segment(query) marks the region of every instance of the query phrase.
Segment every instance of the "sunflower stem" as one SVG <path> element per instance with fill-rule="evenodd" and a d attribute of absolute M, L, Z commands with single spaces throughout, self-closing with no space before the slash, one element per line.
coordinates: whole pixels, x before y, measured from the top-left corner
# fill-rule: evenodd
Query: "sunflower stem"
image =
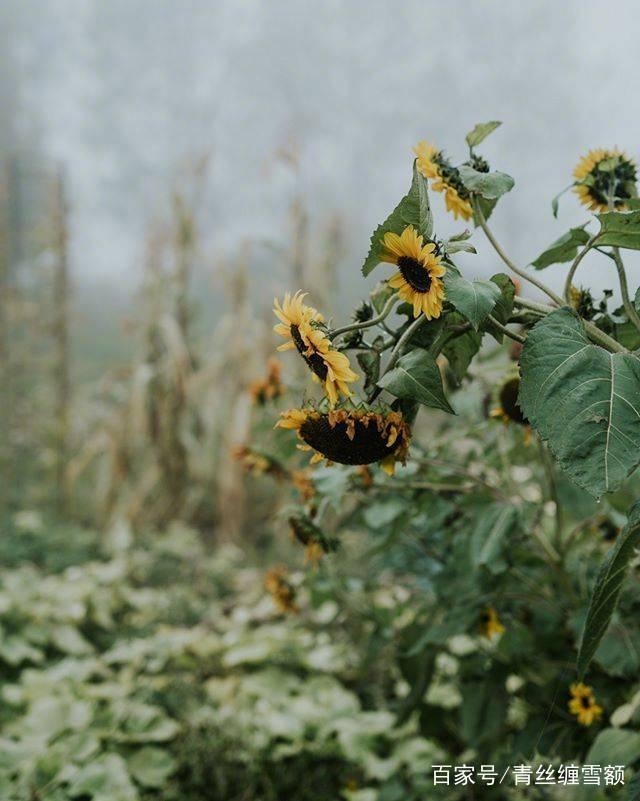
<path fill-rule="evenodd" d="M 626 271 L 618 247 L 613 247 L 613 256 L 616 267 L 618 273 L 621 295 L 625 311 L 629 319 L 639 332 L 640 330 L 640 316 L 636 310 L 634 305 L 630 299 Z"/>
<path fill-rule="evenodd" d="M 510 269 L 524 280 L 535 286 L 560 306 L 564 305 L 564 301 L 555 292 L 540 281 L 527 273 L 516 265 L 507 255 L 498 242 L 488 225 L 476 197 L 472 197 L 473 208 L 480 226 L 491 244 L 498 255 L 507 266 Z"/>
<path fill-rule="evenodd" d="M 580 318 L 585 328 L 586 333 L 593 342 L 602 346 L 611 352 L 616 352 L 625 353 L 629 351 L 614 339 L 606 334 L 589 321 Z M 514 302 L 517 306 L 546 314 L 557 310 L 556 308 L 548 305 L 532 301 L 515 295 Z"/>
<path fill-rule="evenodd" d="M 502 325 L 498 320 L 491 315 L 488 315 L 488 320 L 502 333 L 509 338 L 521 344 L 525 344 L 526 338 L 509 330 L 506 326 Z"/>
<path fill-rule="evenodd" d="M 625 311 L 629 319 L 639 332 L 640 330 L 640 317 L 630 299 L 626 272 L 619 248 L 613 246 L 611 256 L 613 259 L 617 269 L 622 300 Z M 617 190 L 617 183 L 611 175 L 608 202 L 608 207 L 610 211 L 615 211 L 615 194 Z"/>
<path fill-rule="evenodd" d="M 339 336 L 353 331 L 362 330 L 376 325 L 384 321 L 391 311 L 398 300 L 398 296 L 394 293 L 387 301 L 380 314 L 376 317 L 366 321 L 358 322 L 336 329 L 329 334 L 330 339 L 333 340 Z"/>
<path fill-rule="evenodd" d="M 567 304 L 571 306 L 571 288 L 575 274 L 583 258 L 596 244 L 600 236 L 600 232 L 599 232 L 590 238 L 583 248 L 576 256 L 572 263 L 566 278 L 564 288 L 564 297 Z"/>

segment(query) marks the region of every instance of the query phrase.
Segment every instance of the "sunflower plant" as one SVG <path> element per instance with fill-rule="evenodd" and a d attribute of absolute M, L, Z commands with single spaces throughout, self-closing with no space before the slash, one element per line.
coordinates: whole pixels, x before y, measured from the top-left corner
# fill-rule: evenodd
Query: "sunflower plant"
<path fill-rule="evenodd" d="M 466 137 L 467 157 L 459 163 L 428 140 L 416 144 L 410 189 L 373 233 L 361 270 L 365 277 L 377 269 L 382 279 L 342 327 L 310 305 L 300 289 L 275 302 L 276 332 L 287 341 L 278 349 L 295 351 L 320 387 L 321 394 L 283 412 L 276 426 L 295 433 L 300 450 L 308 451 L 317 467 L 314 498 L 294 513 L 315 529 L 314 543 L 339 542 L 341 533 L 354 525 L 382 532 L 390 565 L 413 575 L 418 598 L 406 631 L 408 695 L 398 708 L 401 720 L 418 709 L 428 727 L 429 695 L 439 683 L 439 655 L 454 651 L 472 707 L 489 703 L 493 693 L 505 700 L 505 711 L 521 702 L 523 722 L 519 729 L 500 714 L 488 726 L 512 728 L 511 746 L 525 759 L 544 746 L 549 757 L 593 754 L 613 703 L 622 703 L 624 694 L 611 678 L 616 626 L 629 626 L 632 641 L 639 633 L 629 617 L 636 597 L 622 588 L 640 540 L 640 504 L 633 505 L 636 482 L 632 475 L 640 462 L 640 289 L 630 284 L 623 253 L 640 249 L 640 213 L 634 161 L 617 148 L 592 150 L 578 162 L 571 187 L 590 217 L 571 228 L 523 267 L 506 252 L 488 222 L 515 184 L 512 177 L 492 167 L 478 148 L 501 124 L 493 121 L 477 125 Z M 468 278 L 457 255 L 476 252 L 475 237 L 482 237 L 502 267 L 488 281 Z M 612 304 L 613 289 L 598 297 L 577 282 L 586 255 L 598 260 L 611 274 L 621 305 Z M 439 233 L 432 209 L 433 192 L 443 196 L 445 212 L 473 227 L 445 238 Z M 481 748 L 487 734 L 470 735 L 488 710 L 476 708 L 476 718 L 450 747 L 454 754 Z M 396 549 L 398 537 L 409 535 L 420 543 L 420 571 Z M 599 676 L 610 706 L 601 705 L 598 689 L 584 681 L 589 670 Z M 562 274 L 563 291 L 554 290 L 540 276 L 543 269 Z M 485 643 L 460 656 L 454 650 L 471 634 Z M 536 678 L 531 672 L 536 647 L 546 659 Z M 613 546 L 604 534 L 607 527 L 616 531 Z"/>

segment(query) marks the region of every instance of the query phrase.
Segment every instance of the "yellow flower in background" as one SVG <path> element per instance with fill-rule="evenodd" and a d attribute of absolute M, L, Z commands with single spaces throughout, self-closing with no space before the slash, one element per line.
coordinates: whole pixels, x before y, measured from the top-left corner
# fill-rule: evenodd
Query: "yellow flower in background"
<path fill-rule="evenodd" d="M 288 579 L 288 573 L 285 567 L 273 567 L 267 573 L 265 579 L 265 588 L 272 598 L 279 611 L 283 613 L 299 613 L 299 608 L 296 603 L 296 592 L 295 588 Z"/>
<path fill-rule="evenodd" d="M 571 698 L 568 704 L 569 711 L 576 716 L 578 723 L 584 726 L 590 726 L 602 716 L 604 709 L 596 703 L 592 687 L 586 685 L 582 683 L 573 683 L 570 687 Z"/>
<path fill-rule="evenodd" d="M 255 380 L 250 384 L 249 391 L 254 403 L 258 405 L 263 406 L 269 402 L 283 396 L 285 389 L 281 379 L 281 363 L 276 359 L 270 358 L 267 363 L 267 373 L 264 378 Z"/>
<path fill-rule="evenodd" d="M 496 610 L 492 607 L 488 607 L 482 611 L 480 617 L 480 631 L 483 636 L 489 639 L 493 639 L 496 636 L 504 632 L 505 628 L 500 621 Z"/>
<path fill-rule="evenodd" d="M 438 318 L 441 314 L 445 293 L 441 278 L 447 272 L 441 264 L 441 256 L 436 254 L 436 245 L 432 242 L 423 243 L 423 237 L 417 233 L 413 226 L 409 224 L 400 235 L 388 231 L 384 236 L 383 241 L 384 247 L 381 260 L 398 266 L 399 271 L 389 279 L 389 286 L 397 290 L 400 298 L 412 304 L 414 317 L 424 313 L 428 320 Z"/>
<path fill-rule="evenodd" d="M 426 178 L 432 181 L 431 188 L 435 191 L 444 193 L 445 207 L 453 214 L 455 219 L 461 218 L 468 221 L 473 215 L 469 192 L 461 181 L 458 171 L 435 146 L 425 141 L 421 141 L 412 149 L 416 156 L 416 165 L 419 172 Z"/>
<path fill-rule="evenodd" d="M 281 322 L 274 327 L 274 331 L 289 340 L 277 350 L 297 349 L 311 371 L 322 384 L 331 404 L 335 406 L 340 396 L 349 397 L 351 393 L 348 384 L 357 380 L 357 374 L 352 370 L 347 356 L 331 347 L 331 341 L 322 329 L 313 325 L 321 323 L 323 319 L 315 308 L 304 305 L 303 300 L 307 296 L 299 291 L 292 297 L 287 292 L 281 305 L 277 299 L 274 302 L 274 312 Z"/>
<path fill-rule="evenodd" d="M 611 200 L 612 207 L 618 211 L 626 209 L 625 201 L 637 196 L 636 180 L 637 176 L 635 163 L 617 148 L 591 150 L 586 156 L 582 157 L 573 172 L 577 182 L 574 189 L 581 203 L 591 211 L 601 213 L 609 210 Z"/>

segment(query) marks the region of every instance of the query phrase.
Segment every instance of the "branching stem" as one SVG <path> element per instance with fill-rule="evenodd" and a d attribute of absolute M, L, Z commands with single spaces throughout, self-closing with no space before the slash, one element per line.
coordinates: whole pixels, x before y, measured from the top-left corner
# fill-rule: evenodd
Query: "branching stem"
<path fill-rule="evenodd" d="M 488 225 L 476 197 L 473 197 L 473 207 L 478 221 L 484 233 L 498 255 L 506 265 L 510 269 L 521 278 L 535 286 L 560 306 L 563 306 L 563 301 L 552 289 L 517 266 L 507 255 L 495 237 Z"/>
<path fill-rule="evenodd" d="M 600 233 L 599 233 L 592 236 L 585 245 L 583 249 L 578 253 L 572 263 L 566 278 L 564 288 L 564 297 L 567 304 L 571 305 L 571 288 L 575 274 L 583 258 L 597 243 Z"/>
<path fill-rule="evenodd" d="M 516 333 L 511 331 L 490 314 L 487 319 L 502 333 L 509 338 L 519 343 L 524 344 L 526 340 L 526 338 Z"/>
<path fill-rule="evenodd" d="M 336 329 L 329 334 L 332 340 L 343 334 L 372 327 L 384 321 L 391 311 L 398 300 L 398 296 L 394 293 L 387 301 L 380 314 L 376 317 L 366 321 L 358 322 Z"/>

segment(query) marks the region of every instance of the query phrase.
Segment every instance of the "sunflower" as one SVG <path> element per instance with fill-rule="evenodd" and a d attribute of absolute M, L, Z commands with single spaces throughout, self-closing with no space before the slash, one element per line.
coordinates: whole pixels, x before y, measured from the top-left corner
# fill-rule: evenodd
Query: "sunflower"
<path fill-rule="evenodd" d="M 636 178 L 637 180 L 636 164 L 621 151 L 615 148 L 611 150 L 605 149 L 590 150 L 586 156 L 582 157 L 573 172 L 576 182 L 574 189 L 582 204 L 592 211 L 601 213 L 610 209 L 610 202 L 615 210 L 626 210 L 625 200 L 637 197 Z"/>
<path fill-rule="evenodd" d="M 274 400 L 282 396 L 285 390 L 281 380 L 281 374 L 282 368 L 280 362 L 276 359 L 270 358 L 267 363 L 267 375 L 262 379 L 258 379 L 252 382 L 249 388 L 249 392 L 254 403 L 261 406 L 266 405 L 269 401 Z"/>
<path fill-rule="evenodd" d="M 316 566 L 320 561 L 324 555 L 336 551 L 339 546 L 338 539 L 327 537 L 321 529 L 313 523 L 311 519 L 305 515 L 291 515 L 288 520 L 292 538 L 294 540 L 305 546 L 305 562 Z"/>
<path fill-rule="evenodd" d="M 302 450 L 314 450 L 313 463 L 324 458 L 331 462 L 352 465 L 363 465 L 379 462 L 387 474 L 393 474 L 396 461 L 405 462 L 411 435 L 409 427 L 399 412 L 381 412 L 365 409 L 354 410 L 339 409 L 324 413 L 311 409 L 293 409 L 282 413 L 282 419 L 277 423 L 278 427 L 295 430 L 303 443 Z"/>
<path fill-rule="evenodd" d="M 582 683 L 573 683 L 570 687 L 571 698 L 568 703 L 569 711 L 576 716 L 578 723 L 584 726 L 589 726 L 601 718 L 604 710 L 596 702 L 592 687 L 586 685 Z"/>
<path fill-rule="evenodd" d="M 237 445 L 232 448 L 231 454 L 234 459 L 239 462 L 243 469 L 248 473 L 252 475 L 270 475 L 277 479 L 284 479 L 287 475 L 287 471 L 277 460 L 270 456 L 254 450 L 245 445 Z"/>
<path fill-rule="evenodd" d="M 483 636 L 491 640 L 496 636 L 504 632 L 505 628 L 500 621 L 496 610 L 492 607 L 487 607 L 480 613 L 480 631 Z"/>
<path fill-rule="evenodd" d="M 445 273 L 445 269 L 441 264 L 441 256 L 437 254 L 435 243 L 429 241 L 423 245 L 423 236 L 418 234 L 412 225 L 408 225 L 400 235 L 388 231 L 384 236 L 381 260 L 398 266 L 399 271 L 388 280 L 389 286 L 397 290 L 400 298 L 412 304 L 414 317 L 418 317 L 422 311 L 428 320 L 438 318 L 441 314 L 444 297 L 444 287 L 440 279 Z"/>
<path fill-rule="evenodd" d="M 513 422 L 523 426 L 528 426 L 529 424 L 520 407 L 518 401 L 518 397 L 520 385 L 520 380 L 519 376 L 514 376 L 506 380 L 500 388 L 499 397 L 499 406 L 495 408 L 490 412 L 490 416 L 501 420 L 506 423 Z"/>
<path fill-rule="evenodd" d="M 266 575 L 264 584 L 265 588 L 272 598 L 279 611 L 283 613 L 299 613 L 299 608 L 296 603 L 296 589 L 288 579 L 288 574 L 286 568 L 282 567 L 274 567 L 269 570 Z"/>
<path fill-rule="evenodd" d="M 436 147 L 425 141 L 421 141 L 412 149 L 416 156 L 416 165 L 418 170 L 424 177 L 432 180 L 432 190 L 444 193 L 445 207 L 453 214 L 455 219 L 459 217 L 465 220 L 471 219 L 473 212 L 470 200 L 471 195 L 461 180 L 459 172 L 450 162 Z"/>
<path fill-rule="evenodd" d="M 277 299 L 274 302 L 274 312 L 281 322 L 273 330 L 290 341 L 278 347 L 279 351 L 293 349 L 297 349 L 314 375 L 323 385 L 331 404 L 335 406 L 340 396 L 350 397 L 351 393 L 347 384 L 357 380 L 357 376 L 351 367 L 347 356 L 331 347 L 331 342 L 319 325 L 324 320 L 315 308 L 305 305 L 303 301 L 306 295 L 297 291 L 293 298 L 287 292 L 281 305 Z"/>

